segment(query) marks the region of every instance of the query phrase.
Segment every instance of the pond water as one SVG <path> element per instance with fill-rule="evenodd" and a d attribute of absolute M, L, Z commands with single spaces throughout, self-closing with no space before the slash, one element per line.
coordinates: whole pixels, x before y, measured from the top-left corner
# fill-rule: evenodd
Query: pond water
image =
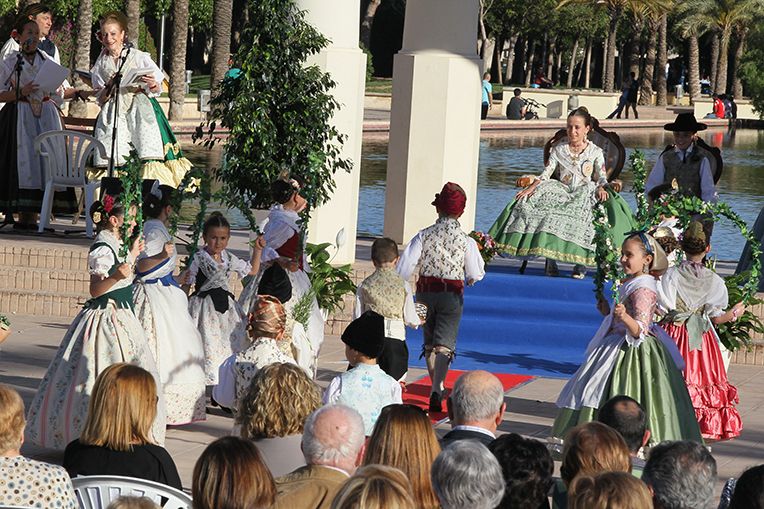
<path fill-rule="evenodd" d="M 506 204 L 518 191 L 514 184 L 516 178 L 524 174 L 540 173 L 543 145 L 553 132 L 538 131 L 526 133 L 502 133 L 481 138 L 478 177 L 476 229 L 487 230 Z M 764 131 L 750 130 L 727 131 L 719 129 L 700 133 L 707 143 L 721 148 L 724 160 L 724 171 L 717 186 L 720 199 L 728 203 L 751 227 L 764 203 Z M 387 139 L 365 138 L 363 142 L 360 181 L 358 235 L 380 236 L 383 230 L 384 204 L 387 158 Z M 649 171 L 660 153 L 671 141 L 671 134 L 662 130 L 639 130 L 620 133 L 622 142 L 627 149 L 627 162 L 620 177 L 625 185 L 622 194 L 634 209 L 635 201 L 631 186 L 632 176 L 628 170 L 628 157 L 634 149 L 641 149 L 645 154 Z M 726 220 L 715 226 L 712 253 L 721 259 L 732 260 L 739 258 L 744 242 L 736 228 Z M 206 167 L 217 166 L 220 161 L 220 150 L 209 152 L 197 146 L 185 146 L 185 151 L 194 164 Z M 234 224 L 244 226 L 244 221 L 240 215 L 231 211 L 227 213 Z M 184 216 L 189 217 L 194 211 L 184 208 Z"/>

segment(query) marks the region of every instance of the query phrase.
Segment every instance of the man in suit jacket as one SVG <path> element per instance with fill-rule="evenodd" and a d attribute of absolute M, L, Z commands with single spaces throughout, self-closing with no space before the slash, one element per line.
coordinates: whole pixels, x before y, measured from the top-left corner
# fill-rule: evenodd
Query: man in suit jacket
<path fill-rule="evenodd" d="M 306 465 L 282 477 L 276 479 L 277 493 L 276 509 L 329 509 L 336 494 L 362 461 L 365 450 L 364 424 L 360 414 L 347 406 L 339 405 L 325 405 L 314 412 L 306 419 L 301 446 Z"/>
<path fill-rule="evenodd" d="M 447 401 L 448 413 L 453 429 L 441 439 L 441 445 L 444 447 L 455 441 L 469 439 L 478 441 L 487 446 L 494 440 L 497 427 L 501 423 L 506 407 L 504 400 L 504 392 L 501 382 L 493 375 L 485 371 L 478 370 L 466 373 L 457 379 L 452 392 Z"/>

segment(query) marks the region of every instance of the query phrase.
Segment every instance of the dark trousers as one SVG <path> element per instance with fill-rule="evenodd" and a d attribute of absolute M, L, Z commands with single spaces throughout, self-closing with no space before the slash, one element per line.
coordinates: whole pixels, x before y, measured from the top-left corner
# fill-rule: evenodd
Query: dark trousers
<path fill-rule="evenodd" d="M 453 292 L 423 292 L 416 295 L 417 301 L 427 305 L 427 316 L 423 329 L 425 347 L 443 346 L 455 352 L 458 332 L 463 310 L 463 296 Z"/>
<path fill-rule="evenodd" d="M 488 117 L 487 116 L 489 108 L 489 104 L 487 103 L 483 103 L 481 109 L 481 119 L 484 120 Z"/>

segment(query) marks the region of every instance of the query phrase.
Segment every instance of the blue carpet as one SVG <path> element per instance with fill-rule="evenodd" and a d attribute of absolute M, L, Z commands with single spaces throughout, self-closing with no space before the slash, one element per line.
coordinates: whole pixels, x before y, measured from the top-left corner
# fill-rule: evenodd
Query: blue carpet
<path fill-rule="evenodd" d="M 583 361 L 586 346 L 600 325 L 602 317 L 595 307 L 593 279 L 574 280 L 567 274 L 555 278 L 544 276 L 542 271 L 528 269 L 524 276 L 518 273 L 517 268 L 490 266 L 484 280 L 465 290 L 464 312 L 457 342 L 457 356 L 452 367 L 461 370 L 483 369 L 495 373 L 506 373 L 563 378 L 569 377 Z M 407 339 L 410 352 L 410 365 L 425 368 L 424 360 L 418 358 L 422 347 L 422 328 L 415 330 L 407 329 Z"/>

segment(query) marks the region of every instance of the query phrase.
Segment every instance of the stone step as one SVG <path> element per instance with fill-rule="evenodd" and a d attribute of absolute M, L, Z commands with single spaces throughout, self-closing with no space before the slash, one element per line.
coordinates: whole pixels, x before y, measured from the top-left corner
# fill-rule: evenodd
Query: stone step
<path fill-rule="evenodd" d="M 11 291 L 21 291 L 46 292 L 87 296 L 89 288 L 89 274 L 84 270 L 71 270 L 38 268 L 18 266 L 0 266 L 0 290 Z"/>
<path fill-rule="evenodd" d="M 14 314 L 61 317 L 75 317 L 88 297 L 78 294 L 0 289 L 0 313 L 10 315 Z"/>

